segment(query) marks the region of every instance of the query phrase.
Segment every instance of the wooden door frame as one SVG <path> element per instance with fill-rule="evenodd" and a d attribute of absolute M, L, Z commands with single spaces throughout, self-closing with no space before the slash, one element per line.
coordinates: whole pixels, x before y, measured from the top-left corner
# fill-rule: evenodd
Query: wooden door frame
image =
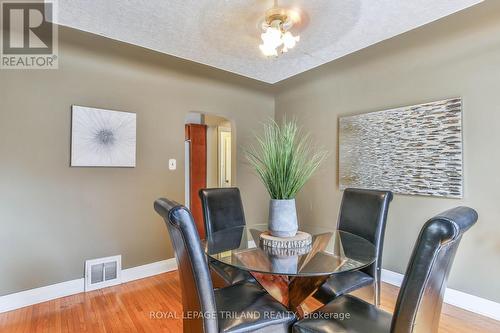
<path fill-rule="evenodd" d="M 185 140 L 190 141 L 189 152 L 190 160 L 185 163 L 189 163 L 190 209 L 194 219 L 201 239 L 205 239 L 205 231 L 203 215 L 200 198 L 198 192 L 201 188 L 206 188 L 207 180 L 207 138 L 206 134 L 207 130 L 207 126 L 203 124 L 190 124 L 185 124 Z M 202 137 L 195 137 L 194 130 L 196 129 L 198 133 L 202 132 Z M 194 165 L 193 162 L 193 156 L 199 162 Z M 200 151 L 199 146 L 203 146 Z M 196 149 L 196 153 L 192 152 Z"/>

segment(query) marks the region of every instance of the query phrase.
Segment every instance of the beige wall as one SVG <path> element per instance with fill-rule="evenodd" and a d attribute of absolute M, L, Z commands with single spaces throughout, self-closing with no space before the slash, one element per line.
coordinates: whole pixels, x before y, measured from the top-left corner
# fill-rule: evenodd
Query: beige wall
<path fill-rule="evenodd" d="M 153 200 L 165 196 L 182 202 L 184 197 L 184 119 L 188 111 L 196 111 L 218 114 L 232 121 L 239 145 L 247 144 L 253 130 L 259 128 L 259 119 L 274 116 L 274 99 L 267 85 L 216 70 L 96 36 L 63 28 L 60 32 L 60 70 L 0 70 L 0 295 L 82 277 L 84 259 L 121 254 L 125 268 L 173 257 L 165 226 L 153 209 Z M 69 168 L 70 150 L 70 114 L 72 104 L 137 112 L 137 168 Z M 267 205 L 265 191 L 246 167 L 238 164 L 236 182 L 241 189 L 249 221 L 265 219 L 266 211 L 255 208 Z M 168 158 L 177 158 L 177 171 L 168 171 Z"/>
<path fill-rule="evenodd" d="M 278 119 L 286 114 L 297 116 L 303 126 L 331 151 L 332 155 L 321 170 L 299 195 L 299 209 L 302 221 L 329 224 L 335 223 L 341 199 L 337 178 L 337 126 L 339 116 L 378 110 L 459 96 L 463 97 L 464 107 L 463 115 L 465 183 L 463 200 L 396 195 L 391 207 L 387 227 L 383 266 L 393 271 L 404 272 L 413 244 L 422 225 L 429 217 L 446 209 L 459 205 L 468 205 L 478 210 L 480 218 L 477 224 L 463 239 L 450 278 L 449 287 L 499 302 L 500 296 L 499 280 L 500 272 L 500 106 L 498 102 L 500 94 L 500 1 L 489 1 L 479 6 L 374 46 L 286 81 L 277 88 L 275 112 Z"/>
<path fill-rule="evenodd" d="M 334 224 L 342 197 L 337 182 L 337 122 L 339 116 L 459 96 L 464 99 L 465 198 L 460 200 L 397 195 L 391 207 L 386 236 L 384 268 L 403 273 L 418 231 L 427 218 L 447 208 L 463 204 L 476 208 L 481 216 L 478 224 L 464 237 L 450 279 L 450 287 L 500 302 L 498 283 L 500 249 L 499 158 L 500 130 L 500 107 L 497 102 L 500 89 L 500 1 L 492 1 L 328 64 L 272 87 L 199 65 L 84 33 L 62 28 L 60 32 L 60 69 L 40 71 L 0 71 L 0 295 L 82 277 L 84 259 L 122 253 L 124 268 L 173 257 L 164 224 L 152 209 L 152 201 L 162 195 L 182 202 L 184 196 L 183 160 L 184 118 L 187 112 L 196 111 L 224 116 L 230 120 L 239 146 L 246 145 L 262 119 L 287 114 L 297 116 L 305 128 L 332 152 L 331 157 L 299 196 L 299 212 L 303 223 Z M 70 120 L 70 104 L 75 104 L 137 112 L 137 167 L 131 169 L 109 168 L 69 168 Z M 236 183 L 241 189 L 249 223 L 266 221 L 268 195 L 238 154 Z M 178 158 L 177 171 L 168 171 L 168 158 Z"/>

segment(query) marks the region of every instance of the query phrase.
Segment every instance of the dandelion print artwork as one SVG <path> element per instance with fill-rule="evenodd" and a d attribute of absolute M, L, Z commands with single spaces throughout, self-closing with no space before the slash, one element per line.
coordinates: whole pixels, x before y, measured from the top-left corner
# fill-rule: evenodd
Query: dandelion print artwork
<path fill-rule="evenodd" d="M 78 106 L 72 106 L 71 166 L 123 167 L 135 167 L 136 161 L 136 113 L 114 111 Z"/>

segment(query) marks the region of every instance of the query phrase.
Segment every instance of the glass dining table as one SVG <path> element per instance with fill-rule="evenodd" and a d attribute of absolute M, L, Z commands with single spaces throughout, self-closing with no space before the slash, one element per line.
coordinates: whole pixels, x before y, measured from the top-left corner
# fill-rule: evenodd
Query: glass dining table
<path fill-rule="evenodd" d="M 204 241 L 205 251 L 209 257 L 222 263 L 248 272 L 277 300 L 283 304 L 290 310 L 303 315 L 302 306 L 303 302 L 311 295 L 331 276 L 344 272 L 362 269 L 375 261 L 376 251 L 374 245 L 366 239 L 347 232 L 327 227 L 307 225 L 300 225 L 299 230 L 311 234 L 312 242 L 310 246 L 299 248 L 278 248 L 262 245 L 260 235 L 268 230 L 267 224 L 258 224 L 241 227 L 236 227 L 215 232 Z"/>

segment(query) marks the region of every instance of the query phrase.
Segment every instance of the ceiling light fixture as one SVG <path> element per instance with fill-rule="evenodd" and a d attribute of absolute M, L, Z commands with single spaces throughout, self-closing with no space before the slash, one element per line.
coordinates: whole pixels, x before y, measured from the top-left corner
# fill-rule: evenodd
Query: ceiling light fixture
<path fill-rule="evenodd" d="M 265 19 L 262 25 L 263 32 L 261 35 L 262 43 L 259 47 L 262 53 L 266 56 L 272 56 L 276 57 L 280 53 L 284 53 L 295 46 L 300 39 L 300 36 L 295 36 L 289 31 L 300 18 L 297 12 L 283 8 L 278 6 L 278 0 L 274 0 L 274 7 L 268 10 L 265 15 Z"/>

